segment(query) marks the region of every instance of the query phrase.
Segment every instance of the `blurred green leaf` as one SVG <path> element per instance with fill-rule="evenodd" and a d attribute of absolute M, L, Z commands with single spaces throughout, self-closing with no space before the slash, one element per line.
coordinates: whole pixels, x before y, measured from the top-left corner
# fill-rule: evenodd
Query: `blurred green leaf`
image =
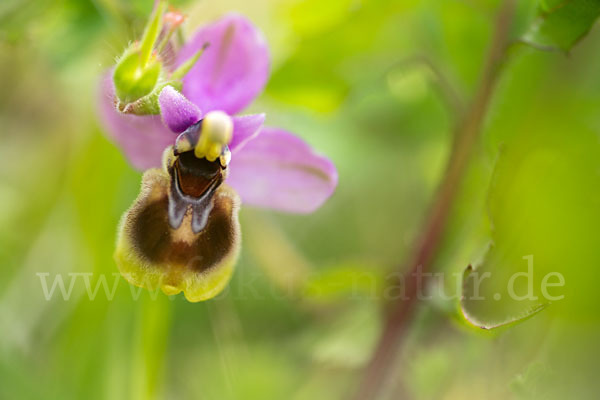
<path fill-rule="evenodd" d="M 515 379 L 511 382 L 510 387 L 517 399 L 529 400 L 546 399 L 550 397 L 551 387 L 550 383 L 554 380 L 559 378 L 543 364 L 538 362 L 535 362 L 528 366 L 524 372 L 515 377 Z"/>
<path fill-rule="evenodd" d="M 494 293 L 491 298 L 483 296 L 472 290 L 478 283 L 471 285 L 473 279 L 477 282 L 481 277 L 477 276 L 476 269 L 470 265 L 465 271 L 463 279 L 463 290 L 460 303 L 461 312 L 465 322 L 470 326 L 481 329 L 486 330 L 508 327 L 524 321 L 530 318 L 547 307 L 550 304 L 546 302 L 541 302 L 531 305 L 528 303 L 522 305 L 522 310 L 516 311 L 508 311 L 504 303 L 497 303 L 502 299 L 498 293 Z M 490 300 L 495 301 L 495 305 Z"/>
<path fill-rule="evenodd" d="M 312 352 L 312 357 L 320 363 L 345 368 L 361 366 L 369 360 L 370 353 L 380 332 L 376 303 L 364 302 L 355 302 L 352 306 L 328 317 L 329 322 L 323 329 L 313 333 L 318 333 Z"/>
<path fill-rule="evenodd" d="M 493 229 L 495 246 L 491 248 L 483 263 L 476 269 L 480 283 L 472 301 L 462 302 L 465 313 L 475 321 L 475 325 L 492 326 L 515 322 L 540 310 L 542 304 L 553 303 L 548 309 L 553 315 L 562 314 L 572 318 L 591 318 L 598 303 L 595 286 L 598 274 L 595 269 L 589 269 L 588 265 L 596 265 L 599 255 L 592 251 L 596 229 L 596 222 L 600 216 L 600 199 L 597 192 L 600 182 L 600 148 L 596 135 L 573 123 L 566 125 L 560 122 L 560 114 L 553 115 L 541 110 L 543 117 L 532 118 L 535 134 L 526 122 L 517 129 L 522 133 L 508 138 L 497 164 L 489 193 L 488 207 Z M 567 140 L 567 136 L 575 133 L 578 140 Z"/>
<path fill-rule="evenodd" d="M 304 295 L 312 300 L 324 301 L 339 300 L 347 300 L 353 298 L 369 298 L 374 299 L 379 297 L 384 286 L 382 277 L 375 273 L 380 270 L 375 268 L 360 264 L 348 264 L 346 265 L 339 265 L 333 268 L 329 268 L 310 277 L 305 284 Z"/>
<path fill-rule="evenodd" d="M 581 38 L 587 34 L 600 14 L 600 0 L 542 0 L 540 3 L 540 14 L 523 38 L 525 42 L 529 43 L 537 47 L 546 48 L 557 48 L 564 51 L 569 51 Z"/>

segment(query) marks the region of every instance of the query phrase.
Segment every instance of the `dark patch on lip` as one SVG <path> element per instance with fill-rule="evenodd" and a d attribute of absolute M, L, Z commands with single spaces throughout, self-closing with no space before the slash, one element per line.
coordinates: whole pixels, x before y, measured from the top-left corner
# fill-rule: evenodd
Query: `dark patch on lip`
<path fill-rule="evenodd" d="M 171 242 L 169 229 L 166 212 L 168 204 L 168 199 L 166 195 L 157 201 L 150 202 L 139 209 L 133 212 L 131 223 L 131 238 L 133 246 L 150 262 L 155 262 L 159 260 L 163 260 Z"/>
<path fill-rule="evenodd" d="M 133 247 L 143 259 L 152 264 L 170 266 L 177 266 L 197 272 L 203 272 L 218 264 L 233 250 L 236 238 L 236 228 L 234 220 L 234 200 L 229 196 L 217 191 L 212 200 L 213 206 L 208 216 L 204 229 L 186 241 L 176 240 L 174 233 L 169 224 L 168 207 L 169 198 L 166 194 L 158 199 L 148 202 L 133 210 L 128 217 L 128 230 Z"/>

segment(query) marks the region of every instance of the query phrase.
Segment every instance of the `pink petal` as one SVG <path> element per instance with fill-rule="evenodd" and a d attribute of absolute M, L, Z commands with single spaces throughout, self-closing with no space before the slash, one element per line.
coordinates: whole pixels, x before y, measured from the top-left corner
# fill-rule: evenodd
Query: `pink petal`
<path fill-rule="evenodd" d="M 111 77 L 112 73 L 107 73 L 102 80 L 99 103 L 99 111 L 101 122 L 110 138 L 117 143 L 133 166 L 140 170 L 161 166 L 162 151 L 168 146 L 174 143 L 176 135 L 168 130 L 162 123 L 160 116 L 139 116 L 119 113 L 115 108 L 114 101 L 114 88 Z"/>
<path fill-rule="evenodd" d="M 235 154 L 244 147 L 247 142 L 255 138 L 259 134 L 265 119 L 265 114 L 250 114 L 252 115 L 237 116 L 233 118 L 234 129 L 231 143 L 228 145 L 233 155 Z"/>
<path fill-rule="evenodd" d="M 242 16 L 234 14 L 229 14 L 212 24 L 200 29 L 191 40 L 182 48 L 177 57 L 177 64 L 180 64 L 194 55 L 207 42 L 209 46 L 183 80 L 183 94 L 205 112 L 213 110 L 222 110 L 232 115 L 240 111 L 250 103 L 263 89 L 267 81 L 269 70 L 269 54 L 267 45 L 261 33 L 255 28 L 251 22 Z"/>
<path fill-rule="evenodd" d="M 184 131 L 189 127 L 197 122 L 201 119 L 201 111 L 196 105 L 188 100 L 171 86 L 165 86 L 159 96 L 159 104 L 163 121 L 173 132 L 180 133 Z"/>
<path fill-rule="evenodd" d="M 264 127 L 256 138 L 248 142 L 241 151 L 232 156 L 227 181 L 240 195 L 243 203 L 256 206 L 271 208 L 287 212 L 308 213 L 317 209 L 331 196 L 337 184 L 338 177 L 336 168 L 330 160 L 315 153 L 304 141 L 290 133 L 277 128 Z"/>

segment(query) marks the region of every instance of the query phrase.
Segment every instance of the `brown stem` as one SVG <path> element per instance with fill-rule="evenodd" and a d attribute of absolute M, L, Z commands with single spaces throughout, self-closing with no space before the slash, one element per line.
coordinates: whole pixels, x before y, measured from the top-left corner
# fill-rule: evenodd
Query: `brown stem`
<path fill-rule="evenodd" d="M 407 272 L 403 280 L 405 291 L 403 298 L 393 303 L 384 323 L 383 331 L 355 398 L 357 400 L 372 400 L 376 398 L 385 382 L 398 351 L 399 343 L 406 332 L 408 323 L 416 305 L 422 285 L 421 278 L 424 271 L 429 268 L 439 246 L 449 213 L 468 163 L 470 156 L 477 141 L 482 125 L 509 41 L 509 31 L 515 8 L 516 0 L 505 0 L 497 17 L 494 33 L 477 92 L 461 123 L 457 127 L 452 151 L 444 177 L 414 249 L 414 252 L 402 270 Z"/>

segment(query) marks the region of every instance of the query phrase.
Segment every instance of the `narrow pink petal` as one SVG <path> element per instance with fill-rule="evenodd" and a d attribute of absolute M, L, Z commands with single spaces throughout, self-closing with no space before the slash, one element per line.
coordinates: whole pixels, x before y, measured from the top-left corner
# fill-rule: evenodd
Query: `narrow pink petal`
<path fill-rule="evenodd" d="M 159 104 L 162 118 L 164 123 L 175 133 L 180 133 L 184 131 L 190 126 L 199 121 L 201 117 L 201 111 L 196 105 L 188 100 L 180 93 L 171 86 L 165 86 L 159 96 Z"/>
<path fill-rule="evenodd" d="M 333 192 L 337 184 L 338 177 L 336 168 L 330 160 L 315 153 L 304 141 L 290 133 L 276 128 L 264 127 L 256 138 L 246 143 L 242 150 L 232 156 L 227 181 L 239 194 L 245 204 L 276 209 L 282 211 L 298 213 L 309 213 L 320 207 Z"/>
<path fill-rule="evenodd" d="M 234 128 L 232 141 L 229 145 L 232 154 L 235 154 L 243 148 L 247 142 L 255 138 L 259 134 L 265 119 L 265 114 L 250 114 L 252 115 L 237 116 L 233 118 Z"/>
<path fill-rule="evenodd" d="M 263 89 L 267 81 L 269 70 L 269 54 L 267 45 L 262 35 L 249 20 L 242 16 L 235 14 L 229 14 L 212 24 L 200 29 L 190 41 L 182 48 L 177 57 L 177 64 L 180 64 L 195 54 L 207 42 L 209 46 L 183 80 L 183 93 L 188 99 L 196 104 L 205 113 L 212 110 L 222 110 L 232 115 L 240 111 L 250 103 Z"/>
<path fill-rule="evenodd" d="M 176 135 L 168 130 L 162 123 L 160 116 L 139 116 L 119 113 L 115 108 L 114 101 L 114 88 L 111 77 L 112 73 L 107 73 L 101 83 L 99 105 L 99 111 L 101 122 L 107 134 L 122 150 L 131 164 L 140 171 L 153 167 L 159 167 L 161 163 L 162 152 L 168 146 L 174 143 Z"/>

